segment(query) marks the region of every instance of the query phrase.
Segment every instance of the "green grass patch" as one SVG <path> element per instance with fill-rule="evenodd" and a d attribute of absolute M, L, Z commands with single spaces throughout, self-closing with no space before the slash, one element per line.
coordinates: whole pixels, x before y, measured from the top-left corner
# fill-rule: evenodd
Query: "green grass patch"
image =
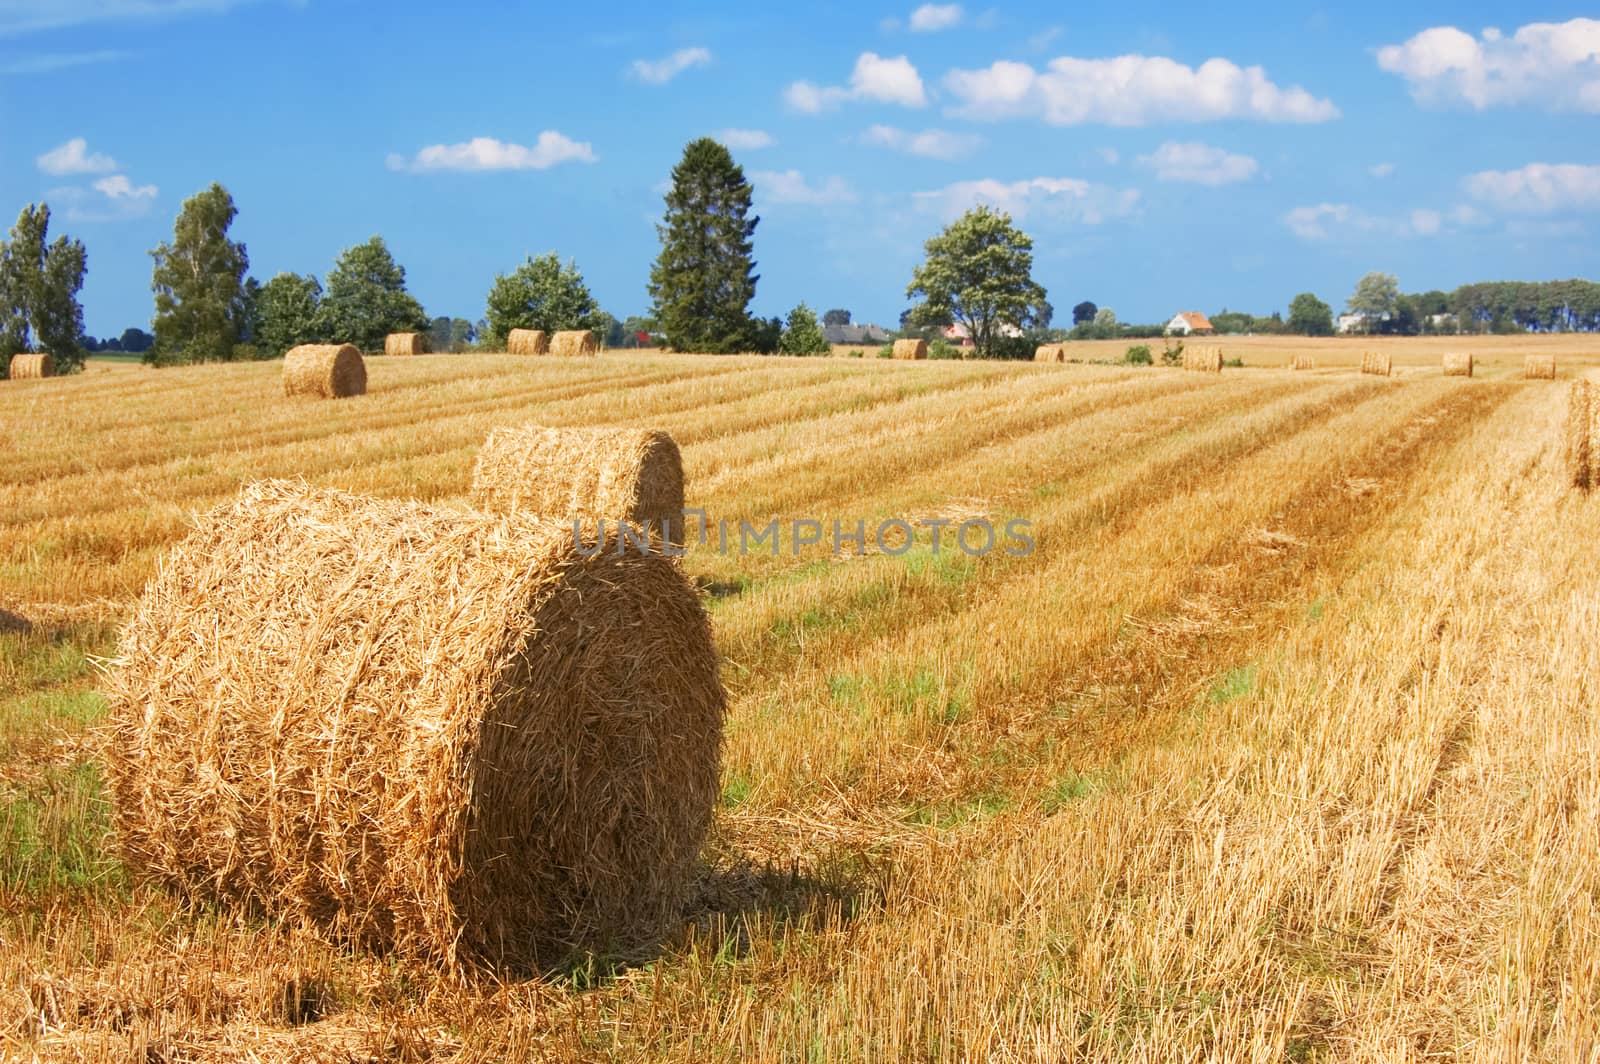
<path fill-rule="evenodd" d="M 1257 674 L 1257 668 L 1254 664 L 1232 670 L 1211 688 L 1208 697 L 1212 703 L 1225 703 L 1246 696 L 1253 690 Z"/>
<path fill-rule="evenodd" d="M 39 779 L 0 798 L 0 889 L 36 894 L 59 890 L 120 889 L 125 882 L 121 866 L 105 849 L 109 820 L 97 763 L 85 761 L 69 768 L 47 767 Z"/>
<path fill-rule="evenodd" d="M 962 800 L 914 805 L 907 813 L 905 819 L 908 823 L 946 830 L 978 820 L 987 819 L 1011 807 L 1011 799 L 1003 793 L 989 791 L 981 793 Z"/>
<path fill-rule="evenodd" d="M 1057 779 L 1041 800 L 1041 804 L 1046 814 L 1052 814 L 1095 793 L 1102 785 L 1097 778 L 1073 772 L 1069 772 Z"/>

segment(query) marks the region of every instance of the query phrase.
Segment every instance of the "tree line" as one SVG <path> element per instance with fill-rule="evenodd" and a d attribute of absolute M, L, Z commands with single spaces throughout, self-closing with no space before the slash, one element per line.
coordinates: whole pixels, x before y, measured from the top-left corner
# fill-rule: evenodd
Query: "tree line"
<path fill-rule="evenodd" d="M 48 240 L 49 207 L 27 206 L 0 249 L 0 374 L 15 351 L 47 350 L 63 373 L 81 366 L 86 350 L 129 350 L 155 365 L 275 357 L 299 343 L 338 341 L 377 351 L 391 332 L 425 332 L 436 352 L 503 348 L 511 329 L 592 329 L 608 347 L 663 345 L 673 350 L 712 354 L 740 352 L 822 354 L 830 349 L 816 314 L 803 301 L 781 319 L 750 314 L 758 282 L 751 183 L 726 147 L 710 137 L 690 141 L 673 171 L 658 232 L 661 248 L 649 275 L 650 312 L 620 319 L 600 309 L 575 262 L 547 252 L 493 278 L 481 320 L 428 315 L 406 286 L 406 274 L 380 235 L 344 250 L 323 277 L 286 271 L 263 283 L 250 276 L 248 249 L 228 235 L 239 212 L 229 191 L 216 183 L 182 203 L 171 238 L 152 251 L 154 307 L 151 333 L 131 328 L 114 341 L 84 336 L 79 298 L 87 263 L 83 243 L 64 237 Z M 1032 240 L 1003 212 L 980 204 L 929 239 L 905 292 L 912 305 L 901 315 L 900 333 L 938 340 L 957 325 L 980 357 L 1028 357 L 1039 342 L 1075 339 L 1157 337 L 1167 324 L 1124 325 L 1112 309 L 1084 299 L 1073 307 L 1071 328 L 1055 328 L 1046 289 L 1032 277 Z M 1466 284 L 1452 292 L 1402 293 L 1393 275 L 1374 272 L 1363 277 L 1346 303 L 1357 331 L 1390 335 L 1448 332 L 1600 331 L 1600 285 L 1586 280 Z M 1210 318 L 1218 333 L 1332 335 L 1337 327 L 1332 307 L 1308 291 L 1292 299 L 1287 312 L 1260 316 L 1224 309 Z M 822 319 L 828 325 L 849 324 L 849 311 L 832 308 Z"/>

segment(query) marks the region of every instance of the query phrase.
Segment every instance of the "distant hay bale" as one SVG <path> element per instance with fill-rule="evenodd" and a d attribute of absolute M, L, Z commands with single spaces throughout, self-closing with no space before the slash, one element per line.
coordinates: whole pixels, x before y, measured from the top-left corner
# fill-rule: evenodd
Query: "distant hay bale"
<path fill-rule="evenodd" d="M 1472 377 L 1474 372 L 1474 361 L 1472 353 L 1462 354 L 1448 353 L 1443 356 L 1443 375 Z"/>
<path fill-rule="evenodd" d="M 923 360 L 928 358 L 929 347 L 927 342 L 922 339 L 905 338 L 894 341 L 892 352 L 893 359 L 908 360 Z"/>
<path fill-rule="evenodd" d="M 501 517 L 263 481 L 208 517 L 167 556 L 127 624 L 108 684 L 107 777 L 117 838 L 129 865 L 194 897 L 216 899 L 371 948 L 458 965 L 550 963 L 576 949 L 621 952 L 648 944 L 679 914 L 716 798 L 725 699 L 708 621 L 695 590 L 672 562 L 658 554 L 599 552 L 584 558 L 568 527 L 523 517 Z"/>
<path fill-rule="evenodd" d="M 600 519 L 648 524 L 677 546 L 684 542 L 684 482 L 680 450 L 665 430 L 523 427 L 495 429 L 480 452 L 473 472 L 472 499 L 477 507 L 491 513 L 524 513 L 563 521 Z"/>
<path fill-rule="evenodd" d="M 555 356 L 595 356 L 599 349 L 597 336 L 591 330 L 566 330 L 556 332 L 550 342 L 549 353 Z"/>
<path fill-rule="evenodd" d="M 1035 362 L 1065 362 L 1066 356 L 1066 348 L 1064 344 L 1045 344 L 1037 347 L 1034 358 Z"/>
<path fill-rule="evenodd" d="M 385 341 L 385 354 L 389 356 L 414 356 L 428 353 L 425 334 L 413 332 L 387 334 Z"/>
<path fill-rule="evenodd" d="M 1577 489 L 1587 492 L 1596 485 L 1600 455 L 1595 454 L 1597 430 L 1600 426 L 1600 411 L 1597 406 L 1594 386 L 1585 378 L 1573 382 L 1569 397 L 1569 406 L 1566 430 L 1566 453 L 1571 484 Z"/>
<path fill-rule="evenodd" d="M 1222 369 L 1222 353 L 1220 347 L 1185 347 L 1182 363 L 1184 369 L 1194 371 L 1220 373 Z"/>
<path fill-rule="evenodd" d="M 367 376 L 364 358 L 356 347 L 350 344 L 310 344 L 294 347 L 286 353 L 283 374 L 284 395 L 289 396 L 311 396 L 325 398 L 342 398 L 362 395 L 366 392 Z"/>
<path fill-rule="evenodd" d="M 1388 376 L 1392 375 L 1392 356 L 1386 353 L 1367 352 L 1363 357 L 1361 369 L 1361 374 Z"/>
<path fill-rule="evenodd" d="M 49 354 L 41 353 L 22 353 L 13 355 L 9 364 L 9 376 L 11 380 L 48 378 L 56 376 L 53 360 Z"/>
<path fill-rule="evenodd" d="M 1552 380 L 1556 379 L 1556 361 L 1554 355 L 1527 355 L 1525 361 L 1525 370 L 1524 375 L 1526 379 L 1541 379 Z"/>
<path fill-rule="evenodd" d="M 1292 357 L 1290 368 L 1295 371 L 1310 370 L 1315 369 L 1316 363 L 1314 357 L 1307 355 L 1297 354 Z"/>
<path fill-rule="evenodd" d="M 512 329 L 507 337 L 507 350 L 509 354 L 524 355 L 544 355 L 549 353 L 549 344 L 546 332 L 542 330 Z"/>

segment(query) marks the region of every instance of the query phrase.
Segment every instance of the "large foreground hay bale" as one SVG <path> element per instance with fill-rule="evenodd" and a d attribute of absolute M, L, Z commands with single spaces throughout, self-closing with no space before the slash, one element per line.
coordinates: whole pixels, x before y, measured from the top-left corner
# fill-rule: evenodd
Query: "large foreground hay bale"
<path fill-rule="evenodd" d="M 1392 355 L 1385 353 L 1368 352 L 1363 357 L 1361 369 L 1361 374 L 1388 376 L 1392 375 Z"/>
<path fill-rule="evenodd" d="M 923 360 L 928 358 L 929 347 L 927 342 L 922 339 L 905 338 L 894 341 L 892 352 L 893 359 L 914 360 Z"/>
<path fill-rule="evenodd" d="M 599 349 L 597 336 L 591 330 L 568 330 L 556 332 L 550 342 L 549 353 L 556 356 L 595 356 Z"/>
<path fill-rule="evenodd" d="M 526 355 L 546 355 L 549 351 L 549 343 L 545 330 L 511 329 L 507 339 L 507 350 L 509 354 Z"/>
<path fill-rule="evenodd" d="M 1597 407 L 1594 387 L 1586 378 L 1573 382 L 1569 397 L 1569 407 L 1566 428 L 1566 454 L 1570 479 L 1573 486 L 1583 491 L 1590 491 L 1596 484 L 1600 455 L 1596 454 L 1597 437 L 1600 426 L 1600 411 Z"/>
<path fill-rule="evenodd" d="M 1442 356 L 1443 376 L 1459 376 L 1472 377 L 1474 370 L 1474 359 L 1471 353 L 1463 354 L 1449 353 Z"/>
<path fill-rule="evenodd" d="M 1524 375 L 1526 379 L 1543 379 L 1552 380 L 1556 379 L 1556 361 L 1554 355 L 1527 355 L 1525 361 L 1525 370 Z"/>
<path fill-rule="evenodd" d="M 367 376 L 364 359 L 357 348 L 350 344 L 297 345 L 286 353 L 283 374 L 283 387 L 286 396 L 304 395 L 325 398 L 340 398 L 362 395 L 366 392 Z"/>
<path fill-rule="evenodd" d="M 1045 344 L 1037 347 L 1034 358 L 1035 362 L 1066 362 L 1066 348 L 1064 344 L 1056 344 Z"/>
<path fill-rule="evenodd" d="M 724 698 L 707 618 L 688 580 L 662 555 L 603 551 L 585 559 L 563 525 L 360 497 L 280 482 L 253 484 L 174 549 L 146 589 L 125 631 L 109 685 L 107 774 L 122 853 L 132 866 L 191 895 L 225 900 L 364 945 L 453 964 L 546 964 L 573 949 L 627 950 L 649 942 L 679 911 L 717 795 Z"/>
<path fill-rule="evenodd" d="M 413 332 L 387 334 L 385 341 L 385 354 L 389 356 L 414 356 L 428 353 L 425 334 Z"/>
<path fill-rule="evenodd" d="M 55 370 L 53 360 L 49 354 L 41 353 L 20 353 L 12 356 L 9 364 L 8 375 L 11 380 L 49 378 L 55 376 Z"/>
<path fill-rule="evenodd" d="M 473 501 L 479 508 L 496 513 L 521 512 L 562 521 L 600 519 L 649 524 L 653 530 L 663 530 L 671 544 L 682 545 L 684 534 L 684 484 L 680 450 L 666 431 L 633 429 L 555 428 L 526 426 L 494 430 L 480 452 L 473 473 Z"/>

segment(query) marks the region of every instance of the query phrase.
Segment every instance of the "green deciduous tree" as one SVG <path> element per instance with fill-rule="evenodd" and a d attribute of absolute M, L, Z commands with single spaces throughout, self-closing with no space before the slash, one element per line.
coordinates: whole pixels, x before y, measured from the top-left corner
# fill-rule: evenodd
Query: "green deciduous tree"
<path fill-rule="evenodd" d="M 228 231 L 238 212 L 231 196 L 224 187 L 216 183 L 185 201 L 175 222 L 173 239 L 151 252 L 154 262 L 152 285 L 155 295 L 154 343 L 144 359 L 157 365 L 232 359 L 236 345 L 247 335 L 251 310 L 245 280 L 249 260 L 244 243 L 228 240 Z"/>
<path fill-rule="evenodd" d="M 1045 290 L 1031 279 L 1032 240 L 1013 225 L 1009 216 L 980 204 L 925 243 L 926 261 L 916 268 L 906 296 L 921 296 L 923 302 L 912 308 L 911 321 L 923 325 L 951 319 L 966 326 L 978 357 L 994 357 L 998 340 L 1010 329 L 1023 329 L 1032 324 L 1035 310 L 1046 298 Z"/>
<path fill-rule="evenodd" d="M 301 344 L 325 341 L 320 314 L 322 287 L 316 276 L 280 273 L 260 287 L 254 302 L 255 312 L 254 341 L 263 357 L 279 357 L 290 348 Z"/>
<path fill-rule="evenodd" d="M 707 137 L 689 142 L 672 174 L 672 187 L 666 197 L 666 215 L 657 230 L 663 247 L 650 275 L 649 293 L 654 303 L 653 314 L 665 334 L 667 345 L 678 351 L 729 353 L 756 347 L 767 338 L 747 312 L 759 278 L 754 272 L 752 237 L 760 219 L 750 214 L 753 189 L 725 146 Z"/>
<path fill-rule="evenodd" d="M 847 326 L 851 324 L 852 316 L 850 310 L 839 308 L 826 310 L 821 321 L 827 326 Z"/>
<path fill-rule="evenodd" d="M 803 301 L 790 312 L 779 342 L 778 351 L 783 354 L 800 356 L 829 354 L 831 347 L 823 333 L 815 314 Z"/>
<path fill-rule="evenodd" d="M 1090 301 L 1083 301 L 1073 307 L 1073 322 L 1074 326 L 1092 323 L 1099 309 L 1096 304 Z"/>
<path fill-rule="evenodd" d="M 425 331 L 430 323 L 421 305 L 406 289 L 405 270 L 394 259 L 381 236 L 374 236 L 367 241 L 346 249 L 326 276 L 325 291 L 319 308 L 319 326 L 322 334 L 331 342 L 354 344 L 364 351 L 382 351 L 386 335 L 393 332 Z"/>
<path fill-rule="evenodd" d="M 58 373 L 72 372 L 82 367 L 84 357 L 82 308 L 77 299 L 87 266 L 84 244 L 61 235 L 52 244 L 48 240 L 50 212 L 47 204 L 24 207 L 7 240 L 0 244 L 0 377 L 7 372 L 12 354 L 35 349 L 49 353 Z"/>
<path fill-rule="evenodd" d="M 1361 314 L 1378 321 L 1387 320 L 1395 314 L 1400 294 L 1398 282 L 1394 275 L 1375 271 L 1366 274 L 1359 280 L 1355 290 L 1347 302 L 1350 313 Z"/>
<path fill-rule="evenodd" d="M 1311 293 L 1307 292 L 1298 295 L 1292 300 L 1289 309 L 1288 332 L 1311 336 L 1326 336 L 1334 334 L 1334 325 L 1331 307 Z"/>
<path fill-rule="evenodd" d="M 510 274 L 497 275 L 487 298 L 488 340 L 502 350 L 511 329 L 538 329 L 548 332 L 594 328 L 598 308 L 575 263 L 571 262 L 563 266 L 555 252 L 529 259 Z"/>

